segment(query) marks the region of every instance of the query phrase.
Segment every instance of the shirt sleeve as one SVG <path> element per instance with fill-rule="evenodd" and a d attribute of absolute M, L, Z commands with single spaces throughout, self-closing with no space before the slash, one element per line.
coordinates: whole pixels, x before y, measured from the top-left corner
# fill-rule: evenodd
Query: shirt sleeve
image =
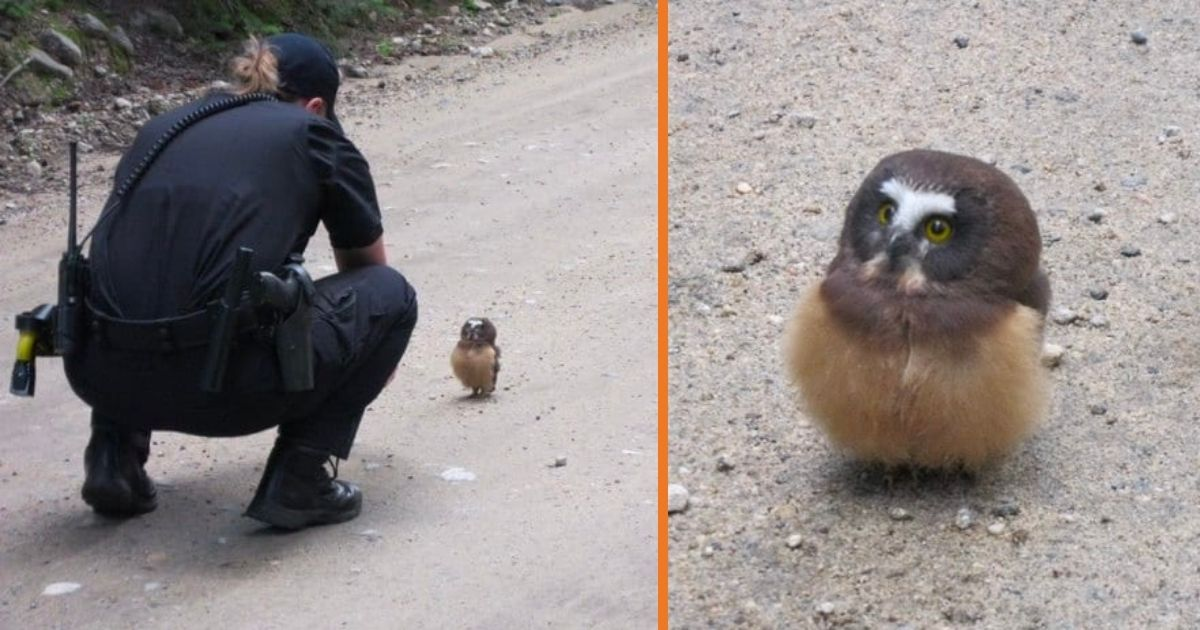
<path fill-rule="evenodd" d="M 369 245 L 379 238 L 383 232 L 380 212 L 368 163 L 355 146 L 329 121 L 314 117 L 308 126 L 308 152 L 318 179 L 321 197 L 320 204 L 320 218 L 329 233 L 332 247 L 339 249 L 353 249 Z"/>

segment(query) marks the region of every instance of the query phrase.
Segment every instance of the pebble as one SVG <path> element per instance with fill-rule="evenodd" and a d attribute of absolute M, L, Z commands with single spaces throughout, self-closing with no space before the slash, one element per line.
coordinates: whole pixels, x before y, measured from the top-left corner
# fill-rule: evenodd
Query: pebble
<path fill-rule="evenodd" d="M 1041 358 L 1042 364 L 1049 368 L 1055 368 L 1061 365 L 1062 359 L 1065 353 L 1065 348 L 1061 345 L 1050 343 L 1046 343 L 1043 347 Z"/>
<path fill-rule="evenodd" d="M 786 546 L 790 549 L 795 549 L 800 547 L 803 541 L 801 534 L 791 534 L 786 540 Z"/>
<path fill-rule="evenodd" d="M 680 484 L 669 484 L 668 489 L 668 514 L 679 513 L 685 511 L 689 504 L 689 494 L 687 488 Z"/>
<path fill-rule="evenodd" d="M 1120 253 L 1123 256 L 1129 258 L 1136 257 L 1141 255 L 1141 251 L 1138 247 L 1131 245 L 1126 245 L 1121 248 Z"/>
<path fill-rule="evenodd" d="M 557 456 L 554 461 L 552 467 L 558 468 L 567 466 L 567 456 Z"/>
<path fill-rule="evenodd" d="M 58 582 L 47 585 L 42 592 L 43 595 L 56 596 L 74 593 L 82 588 L 82 584 L 71 582 Z"/>
<path fill-rule="evenodd" d="M 1170 125 L 1163 128 L 1162 135 L 1166 138 L 1171 138 L 1175 137 L 1180 136 L 1182 132 L 1182 128 L 1178 126 L 1174 125 Z"/>
<path fill-rule="evenodd" d="M 1127 189 L 1136 189 L 1146 185 L 1148 182 L 1148 178 L 1140 175 L 1132 175 L 1121 180 L 1121 185 Z"/>
<path fill-rule="evenodd" d="M 1164 225 L 1168 225 L 1175 222 L 1177 216 L 1173 213 L 1164 213 L 1158 217 L 1158 222 Z"/>
<path fill-rule="evenodd" d="M 149 592 L 157 590 L 161 588 L 161 582 L 148 582 L 144 584 L 143 588 L 144 592 Z"/>
<path fill-rule="evenodd" d="M 1099 301 L 1106 300 L 1109 294 L 1108 290 L 1103 288 L 1095 287 L 1096 288 L 1089 289 L 1088 293 L 1091 298 Z"/>
<path fill-rule="evenodd" d="M 832 615 L 835 611 L 835 606 L 832 602 L 826 601 L 821 603 L 816 607 L 817 613 L 823 616 L 828 616 Z"/>
<path fill-rule="evenodd" d="M 725 455 L 723 454 L 718 456 L 716 464 L 716 469 L 718 472 L 727 473 L 733 471 L 735 468 L 735 464 Z"/>
<path fill-rule="evenodd" d="M 1087 220 L 1092 222 L 1098 224 L 1102 222 L 1106 215 L 1106 211 L 1100 208 L 1097 208 L 1090 211 L 1086 216 Z"/>
<path fill-rule="evenodd" d="M 1108 319 L 1102 315 L 1094 315 L 1089 320 L 1089 325 L 1094 328 L 1101 329 L 1107 329 L 1110 324 Z"/>
<path fill-rule="evenodd" d="M 1068 325 L 1076 321 L 1080 317 L 1070 309 L 1063 307 L 1058 307 L 1051 314 L 1051 320 L 1055 323 L 1061 325 Z"/>
<path fill-rule="evenodd" d="M 909 521 L 913 519 L 913 516 L 906 510 L 902 508 L 896 507 L 889 510 L 889 517 L 894 521 Z"/>
<path fill-rule="evenodd" d="M 955 37 L 953 41 L 956 46 L 960 49 L 964 49 L 968 47 L 969 43 L 969 38 L 962 35 L 960 35 Z"/>
<path fill-rule="evenodd" d="M 1089 410 L 1092 415 L 1101 416 L 1107 414 L 1107 409 L 1106 405 L 1102 404 L 1094 404 L 1089 407 Z"/>
<path fill-rule="evenodd" d="M 494 48 L 487 46 L 476 48 L 470 48 L 471 55 L 482 58 L 490 58 L 495 56 L 495 52 Z"/>
<path fill-rule="evenodd" d="M 676 56 L 676 61 L 681 62 L 686 62 L 690 59 L 690 55 L 687 53 L 681 53 Z"/>
<path fill-rule="evenodd" d="M 993 507 L 990 512 L 993 516 L 1005 518 L 1010 518 L 1019 515 L 1020 511 L 1019 505 L 1014 501 L 1010 499 L 1002 499 Z"/>
<path fill-rule="evenodd" d="M 131 101 L 125 98 L 121 97 L 116 97 L 113 102 L 114 109 L 121 111 L 127 110 L 131 109 L 133 105 Z"/>
<path fill-rule="evenodd" d="M 1005 531 L 1006 527 L 1005 523 L 1001 522 L 997 522 L 990 524 L 987 528 L 988 533 L 992 535 L 1000 535 Z"/>
<path fill-rule="evenodd" d="M 26 170 L 28 174 L 32 177 L 36 178 L 41 176 L 43 169 L 40 163 L 36 160 L 32 160 L 26 164 Z"/>
<path fill-rule="evenodd" d="M 1136 30 L 1130 33 L 1130 38 L 1133 43 L 1137 45 L 1144 45 L 1148 43 L 1148 37 L 1142 30 Z"/>
<path fill-rule="evenodd" d="M 811 114 L 793 113 L 789 119 L 789 124 L 794 127 L 799 127 L 807 129 L 813 129 L 817 123 L 817 118 Z"/>
<path fill-rule="evenodd" d="M 955 519 L 955 526 L 960 530 L 967 530 L 974 524 L 974 513 L 970 508 L 964 507 L 957 511 Z"/>
<path fill-rule="evenodd" d="M 473 481 L 476 479 L 476 475 L 470 471 L 460 467 L 451 467 L 442 472 L 440 476 L 445 480 L 452 482 Z"/>
<path fill-rule="evenodd" d="M 766 316 L 766 319 L 769 323 L 775 326 L 781 326 L 785 323 L 785 318 L 779 315 L 774 314 Z"/>
<path fill-rule="evenodd" d="M 743 195 L 753 193 L 753 187 L 747 182 L 739 182 L 736 186 L 736 192 Z"/>

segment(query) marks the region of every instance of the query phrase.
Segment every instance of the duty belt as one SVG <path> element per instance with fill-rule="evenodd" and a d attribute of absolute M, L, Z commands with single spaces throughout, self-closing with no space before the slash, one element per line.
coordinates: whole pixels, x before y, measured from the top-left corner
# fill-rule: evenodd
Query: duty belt
<path fill-rule="evenodd" d="M 118 350 L 141 352 L 168 352 L 206 346 L 210 343 L 211 334 L 215 320 L 210 307 L 181 316 L 147 320 L 132 320 L 113 317 L 98 310 L 91 302 L 87 300 L 86 307 L 89 332 L 94 339 L 106 347 Z M 241 333 L 256 329 L 260 324 L 254 306 L 244 303 L 236 311 L 236 332 Z"/>

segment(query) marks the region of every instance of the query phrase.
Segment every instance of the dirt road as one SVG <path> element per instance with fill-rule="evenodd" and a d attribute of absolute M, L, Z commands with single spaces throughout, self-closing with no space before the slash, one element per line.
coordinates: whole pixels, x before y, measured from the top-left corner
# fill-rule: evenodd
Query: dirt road
<path fill-rule="evenodd" d="M 655 186 L 655 26 L 652 8 L 624 3 L 549 21 L 536 31 L 496 43 L 498 58 L 424 58 L 389 70 L 381 89 L 374 79 L 350 83 L 338 107 L 348 132 L 371 162 L 384 212 L 390 259 L 419 290 L 422 318 L 397 377 L 368 411 L 351 460 L 341 466 L 341 477 L 359 482 L 365 493 L 364 513 L 351 523 L 280 536 L 241 516 L 260 474 L 273 435 L 219 441 L 156 433 L 148 471 L 160 482 L 160 507 L 145 517 L 117 524 L 94 517 L 79 498 L 88 410 L 71 396 L 56 361 L 43 360 L 37 399 L 0 398 L 0 625 L 7 628 L 352 628 L 653 627 L 656 620 Z M 51 297 L 66 197 L 56 192 L 32 199 L 39 212 L 11 214 L 0 230 L 0 348 L 14 347 L 11 314 Z M 448 357 L 462 321 L 473 314 L 494 318 L 506 359 L 499 392 L 490 401 L 468 401 L 449 372 Z M 114 157 L 88 155 L 82 209 L 93 214 L 105 192 Z M 316 274 L 333 271 L 322 234 L 309 249 Z M 42 595 L 47 586 L 61 581 L 80 585 L 68 595 Z M 553 42 L 541 55 L 521 53 L 529 43 Z M 568 458 L 566 467 L 550 467 L 558 455 Z"/>
<path fill-rule="evenodd" d="M 1200 626 L 1200 392 L 1199 247 L 1195 234 L 1200 103 L 1200 16 L 1192 2 L 751 2 L 686 1 L 671 4 L 670 38 L 670 476 L 691 491 L 691 507 L 670 517 L 671 627 L 779 627 L 1181 628 Z M 898 479 L 891 488 L 833 450 L 797 408 L 782 366 L 782 330 L 803 291 L 818 279 L 833 255 L 847 202 L 866 172 L 888 152 L 925 146 L 992 159 L 1022 187 L 1039 216 L 1048 271 L 1063 324 L 1048 323 L 1047 339 L 1066 348 L 1062 365 L 1053 372 L 1054 405 L 1042 428 L 1014 457 L 975 479 Z"/>

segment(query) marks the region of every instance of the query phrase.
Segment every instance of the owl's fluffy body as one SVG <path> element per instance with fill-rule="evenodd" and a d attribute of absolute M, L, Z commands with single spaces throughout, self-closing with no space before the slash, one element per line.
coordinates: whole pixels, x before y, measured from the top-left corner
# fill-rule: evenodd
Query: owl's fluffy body
<path fill-rule="evenodd" d="M 890 464 L 977 468 L 1012 450 L 1032 429 L 1045 411 L 1047 386 L 1040 360 L 1042 324 L 1050 297 L 1049 282 L 1039 267 L 1040 239 L 1035 215 L 1013 181 L 990 165 L 971 158 L 933 151 L 910 151 L 886 157 L 869 173 L 849 204 L 837 253 L 819 287 L 804 298 L 793 323 L 788 352 L 789 367 L 813 417 L 836 443 L 863 459 Z"/>
<path fill-rule="evenodd" d="M 805 399 L 811 416 L 835 443 L 861 459 L 892 465 L 914 465 L 932 468 L 962 466 L 973 470 L 1010 452 L 1035 426 L 1047 406 L 1047 386 L 1040 367 L 1041 314 L 1029 307 L 1013 304 L 997 321 L 965 343 L 940 343 L 935 340 L 912 343 L 868 343 L 836 318 L 818 287 L 802 301 L 792 327 L 789 351 L 792 374 Z"/>
<path fill-rule="evenodd" d="M 466 388 L 471 389 L 473 394 L 489 394 L 495 390 L 498 363 L 496 350 L 493 346 L 486 344 L 475 344 L 460 342 L 455 347 L 451 355 L 451 363 L 454 374 Z"/>
<path fill-rule="evenodd" d="M 493 323 L 487 318 L 473 317 L 465 321 L 460 331 L 460 338 L 451 354 L 450 360 L 453 372 L 465 387 L 472 390 L 472 396 L 489 395 L 495 390 L 500 366 L 500 350 L 496 343 L 497 331 Z"/>

